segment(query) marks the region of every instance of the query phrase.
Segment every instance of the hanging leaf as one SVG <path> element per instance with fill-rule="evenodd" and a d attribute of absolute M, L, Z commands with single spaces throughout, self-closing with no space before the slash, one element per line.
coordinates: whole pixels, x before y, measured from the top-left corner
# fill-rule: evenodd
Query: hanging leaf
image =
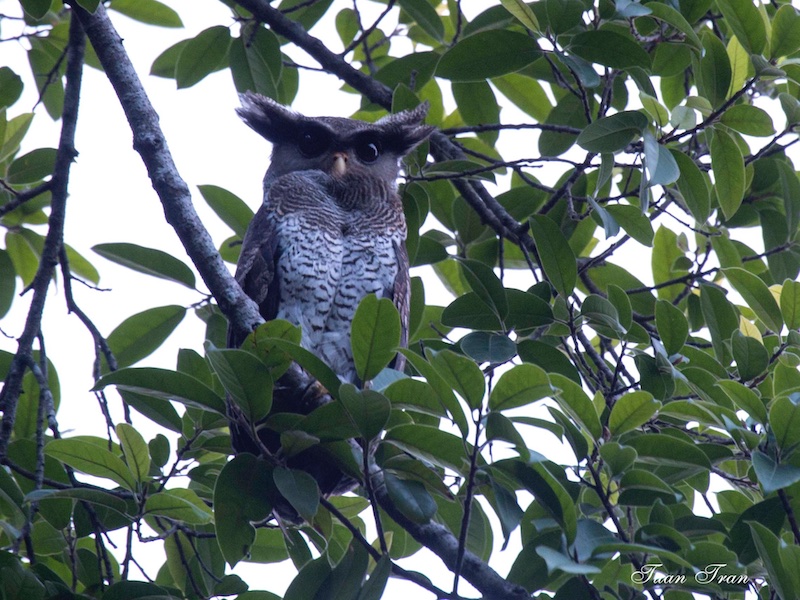
<path fill-rule="evenodd" d="M 479 81 L 517 71 L 528 65 L 541 56 L 541 52 L 534 40 L 526 35 L 512 31 L 492 29 L 479 32 L 462 39 L 443 54 L 436 68 L 436 76 L 453 81 Z M 480 61 L 475 60 L 475 56 L 482 56 Z"/>
<path fill-rule="evenodd" d="M 542 215 L 533 215 L 530 220 L 531 232 L 535 242 L 542 269 L 550 282 L 559 294 L 565 298 L 571 295 L 577 280 L 577 265 L 575 255 L 557 224 L 547 217 Z"/>
<path fill-rule="evenodd" d="M 93 246 L 91 250 L 111 261 L 139 272 L 178 283 L 195 290 L 195 275 L 186 264 L 167 253 L 160 250 L 145 247 L 130 243 L 107 243 Z"/>

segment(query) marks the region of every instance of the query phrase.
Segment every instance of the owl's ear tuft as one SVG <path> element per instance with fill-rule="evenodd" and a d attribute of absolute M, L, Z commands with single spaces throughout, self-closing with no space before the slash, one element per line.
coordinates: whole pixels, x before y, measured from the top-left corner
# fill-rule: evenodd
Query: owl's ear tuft
<path fill-rule="evenodd" d="M 391 148 L 402 157 L 427 138 L 435 131 L 436 127 L 424 125 L 423 122 L 429 110 L 429 103 L 425 101 L 413 109 L 402 111 L 398 113 L 388 115 L 377 121 L 376 125 L 382 126 L 390 142 Z"/>
<path fill-rule="evenodd" d="M 269 98 L 250 91 L 238 95 L 242 106 L 235 110 L 242 120 L 255 131 L 271 142 L 278 142 L 289 138 L 296 125 L 299 115 L 286 107 Z"/>

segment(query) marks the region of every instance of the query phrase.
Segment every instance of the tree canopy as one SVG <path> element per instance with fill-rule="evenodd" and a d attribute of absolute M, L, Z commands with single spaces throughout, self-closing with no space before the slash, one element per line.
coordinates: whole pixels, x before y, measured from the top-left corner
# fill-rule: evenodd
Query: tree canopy
<path fill-rule="evenodd" d="M 380 599 L 400 578 L 416 586 L 421 598 L 690 599 L 800 598 L 800 250 L 800 186 L 793 153 L 800 116 L 800 12 L 783 0 L 502 0 L 475 5 L 457 0 L 221 0 L 231 16 L 162 51 L 148 73 L 137 73 L 114 26 L 120 14 L 141 22 L 140 34 L 159 46 L 159 28 L 182 28 L 179 10 L 202 11 L 217 1 L 97 0 L 5 0 L 0 18 L 1 47 L 27 54 L 31 72 L 17 72 L 0 57 L 0 313 L 27 315 L 1 321 L 0 365 L 0 598 L 7 600 L 235 597 L 239 599 Z M 353 353 L 364 388 L 341 383 L 326 364 L 299 346 L 299 330 L 284 321 L 265 322 L 229 273 L 253 210 L 225 186 L 183 179 L 141 79 L 151 76 L 175 80 L 177 96 L 219 70 L 229 72 L 231 92 L 252 90 L 291 106 L 311 69 L 328 73 L 361 102 L 354 117 L 369 121 L 426 102 L 436 133 L 407 158 L 401 185 L 412 270 L 410 333 L 404 374 L 387 368 L 400 340 L 392 303 L 372 297 L 362 302 L 352 326 Z M 79 113 L 84 67 L 103 70 L 129 122 L 135 148 L 190 263 L 165 251 L 146 231 L 132 233 L 142 243 L 112 242 L 88 248 L 64 235 L 77 126 L 103 115 Z M 103 332 L 75 299 L 72 286 L 102 284 L 95 256 L 192 291 L 194 303 L 153 297 L 153 307 L 132 316 L 107 303 L 119 326 Z M 95 354 L 80 357 L 95 381 L 93 392 L 60 388 L 58 357 L 48 354 L 42 311 L 58 301 L 93 339 Z M 362 485 L 352 494 L 325 499 L 309 473 L 286 467 L 286 458 L 318 445 Z M 280 435 L 281 451 L 233 455 L 225 402 Z M 299 390 L 317 389 L 313 412 L 289 417 L 271 412 L 275 382 L 290 374 Z M 176 367 L 147 361 L 190 312 L 204 324 L 204 338 L 183 340 Z M 93 393 L 108 422 L 103 431 L 61 432 L 58 413 L 79 410 Z M 33 118 L 60 121 L 61 136 L 45 147 L 32 147 L 28 133 Z M 450 573 L 409 569 L 405 557 L 432 551 Z M 229 233 L 214 240 L 192 203 L 206 203 Z M 282 560 L 297 573 L 285 593 L 268 584 Z M 277 522 L 271 513 L 278 502 L 289 503 L 302 523 Z M 240 350 L 226 348 L 227 324 L 251 334 Z M 245 581 L 236 571 L 242 563 L 264 564 L 262 581 Z M 40 100 L 30 113 L 18 101 L 24 89 L 35 89 Z M 158 568 L 142 566 L 159 541 Z M 108 406 L 121 406 L 122 421 L 114 423 Z M 444 285 L 448 297 L 432 294 L 433 283 Z M 517 555 L 499 560 L 509 542 Z"/>

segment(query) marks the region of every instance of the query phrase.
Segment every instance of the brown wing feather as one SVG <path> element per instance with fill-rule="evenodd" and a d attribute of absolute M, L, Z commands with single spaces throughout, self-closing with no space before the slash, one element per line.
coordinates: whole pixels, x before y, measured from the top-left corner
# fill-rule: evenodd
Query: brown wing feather
<path fill-rule="evenodd" d="M 277 314 L 280 296 L 279 279 L 275 276 L 279 250 L 278 234 L 270 211 L 263 205 L 255 215 L 246 233 L 243 241 L 235 277 L 245 293 L 258 304 L 261 316 L 266 320 L 274 319 Z M 239 347 L 244 339 L 229 328 L 228 337 L 228 347 Z"/>
<path fill-rule="evenodd" d="M 407 347 L 408 343 L 409 333 L 410 295 L 409 261 L 407 251 L 404 243 L 395 244 L 395 251 L 398 267 L 398 271 L 394 281 L 394 285 L 391 297 L 400 315 L 401 328 L 400 347 Z M 398 354 L 390 366 L 395 369 L 402 371 L 405 365 L 405 358 L 402 354 Z"/>

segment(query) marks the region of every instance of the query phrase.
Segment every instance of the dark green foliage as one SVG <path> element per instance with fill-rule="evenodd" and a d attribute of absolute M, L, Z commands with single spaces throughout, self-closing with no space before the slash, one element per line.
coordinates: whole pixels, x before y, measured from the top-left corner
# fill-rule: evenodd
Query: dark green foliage
<path fill-rule="evenodd" d="M 95 328 L 72 293 L 75 278 L 99 286 L 100 272 L 74 248 L 77 224 L 58 240 L 58 180 L 74 151 L 31 131 L 32 119 L 66 119 L 69 22 L 77 8 L 101 12 L 98 0 L 19 0 L 0 11 L 2 40 L 20 30 L 24 44 L 3 43 L 23 60 L 0 65 L 0 334 L 0 598 L 29 600 L 142 598 L 272 600 L 272 569 L 294 574 L 284 598 L 374 600 L 392 592 L 396 576 L 413 580 L 435 595 L 451 597 L 425 580 L 446 581 L 434 571 L 408 575 L 394 562 L 427 546 L 484 597 L 531 597 L 570 599 L 800 598 L 800 282 L 800 201 L 795 128 L 800 121 L 800 13 L 789 1 L 719 0 L 498 0 L 493 3 L 397 0 L 384 21 L 372 21 L 388 3 L 222 0 L 232 12 L 222 23 L 206 19 L 178 43 L 166 42 L 163 28 L 183 28 L 178 1 L 110 0 L 110 18 L 139 21 L 131 30 L 156 48 L 150 74 L 190 88 L 211 75 L 230 94 L 254 91 L 286 104 L 311 91 L 297 62 L 330 73 L 362 101 L 356 117 L 369 120 L 428 101 L 428 122 L 444 132 L 411 153 L 401 186 L 412 275 L 408 326 L 389 299 L 367 296 L 353 319 L 351 342 L 358 382 L 343 384 L 326 363 L 303 347 L 301 330 L 285 321 L 238 324 L 250 334 L 240 348 L 225 348 L 232 293 L 207 294 L 196 275 L 205 265 L 163 252 L 145 230 L 91 249 L 116 264 L 177 287 L 133 316 L 110 304 L 102 316 L 109 329 Z M 61 389 L 58 353 L 48 354 L 53 326 L 35 313 L 40 299 L 64 295 L 89 329 L 96 355 L 83 357 L 108 426 L 97 431 L 58 431 L 57 415 L 88 410 L 82 390 Z M 225 172 L 188 183 L 228 231 L 214 242 L 224 260 L 235 263 L 256 203 L 230 193 Z M 203 321 L 205 339 L 187 339 L 175 365 L 164 360 L 164 347 L 190 309 Z M 493 582 L 509 593 L 496 593 L 472 560 L 501 564 L 493 542 L 502 538 L 504 548 L 522 547 Z M 351 494 L 323 497 L 332 488 L 301 457 L 311 457 Z M 263 578 L 245 581 L 229 569 L 244 561 L 261 563 Z M 425 531 L 468 553 L 459 566 Z M 147 554 L 161 566 L 143 566 L 152 581 L 143 582 L 132 562 Z M 84 63 L 98 68 L 104 47 L 87 47 Z M 253 447 L 231 458 L 238 434 L 251 437 Z M 240 152 L 201 137 L 204 151 Z M 395 359 L 406 325 L 409 346 Z M 101 115 L 81 113 L 80 128 Z M 27 91 L 41 102 L 21 107 Z M 153 141 L 135 137 L 139 150 Z"/>

